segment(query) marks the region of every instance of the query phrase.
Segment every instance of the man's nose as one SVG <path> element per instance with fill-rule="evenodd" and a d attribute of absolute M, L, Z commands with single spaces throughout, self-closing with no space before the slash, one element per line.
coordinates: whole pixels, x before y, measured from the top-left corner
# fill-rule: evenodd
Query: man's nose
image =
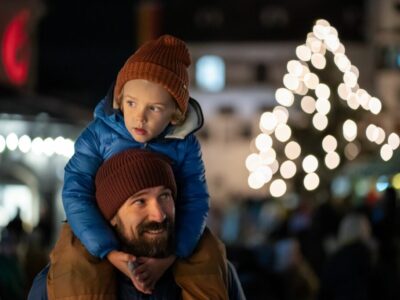
<path fill-rule="evenodd" d="M 166 215 L 164 208 L 160 205 L 158 201 L 153 201 L 152 205 L 150 207 L 149 216 L 149 220 L 159 222 L 165 221 Z"/>

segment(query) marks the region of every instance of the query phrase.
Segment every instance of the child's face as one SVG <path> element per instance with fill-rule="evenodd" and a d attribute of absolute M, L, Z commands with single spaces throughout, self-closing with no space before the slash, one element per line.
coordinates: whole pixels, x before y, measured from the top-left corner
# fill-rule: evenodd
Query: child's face
<path fill-rule="evenodd" d="M 128 130 L 136 141 L 144 143 L 156 137 L 167 127 L 170 122 L 174 124 L 173 117 L 177 111 L 177 107 L 174 100 L 167 90 L 160 85 L 146 80 L 138 79 L 127 81 L 122 90 L 122 100 L 121 109 L 123 113 L 125 125 Z"/>

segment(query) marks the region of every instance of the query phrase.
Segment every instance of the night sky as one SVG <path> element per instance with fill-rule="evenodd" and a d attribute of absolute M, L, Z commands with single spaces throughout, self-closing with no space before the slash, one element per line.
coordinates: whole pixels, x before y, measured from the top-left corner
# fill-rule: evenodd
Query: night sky
<path fill-rule="evenodd" d="M 41 0 L 44 8 L 42 14 L 33 30 L 36 36 L 37 52 L 37 68 L 34 72 L 34 92 L 40 95 L 55 97 L 88 108 L 93 108 L 100 98 L 104 96 L 126 58 L 136 49 L 140 30 L 140 23 L 137 19 L 138 1 L 119 0 L 115 1 L 103 0 L 91 1 L 73 0 Z M 338 29 L 341 39 L 361 41 L 365 40 L 365 0 L 329 1 L 305 0 L 301 1 L 287 0 L 252 0 L 210 1 L 160 0 L 162 16 L 158 34 L 169 33 L 177 36 L 188 42 L 224 42 L 264 42 L 293 40 L 302 42 L 317 18 L 326 18 Z M 20 3 L 33 3 L 27 0 L 14 0 Z"/>

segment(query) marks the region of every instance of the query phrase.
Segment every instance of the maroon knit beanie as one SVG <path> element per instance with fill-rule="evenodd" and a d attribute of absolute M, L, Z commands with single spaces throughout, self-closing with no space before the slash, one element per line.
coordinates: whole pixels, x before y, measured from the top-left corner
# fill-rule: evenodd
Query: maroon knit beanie
<path fill-rule="evenodd" d="M 119 96 L 124 85 L 127 81 L 135 79 L 144 79 L 162 85 L 173 97 L 176 101 L 181 111 L 184 115 L 187 109 L 189 94 L 189 81 L 188 68 L 191 63 L 190 53 L 186 45 L 182 40 L 170 35 L 163 35 L 157 39 L 149 41 L 142 45 L 134 54 L 130 56 L 121 69 L 118 74 L 114 90 L 114 100 Z"/>
<path fill-rule="evenodd" d="M 166 156 L 146 150 L 138 149 L 131 149 L 115 155 L 103 163 L 99 169 L 95 178 L 96 192 L 96 200 L 100 210 L 105 218 L 109 221 L 116 214 L 119 209 L 127 199 L 136 193 L 144 189 L 159 186 L 164 186 L 170 189 L 175 200 L 176 198 L 177 188 L 170 160 Z"/>

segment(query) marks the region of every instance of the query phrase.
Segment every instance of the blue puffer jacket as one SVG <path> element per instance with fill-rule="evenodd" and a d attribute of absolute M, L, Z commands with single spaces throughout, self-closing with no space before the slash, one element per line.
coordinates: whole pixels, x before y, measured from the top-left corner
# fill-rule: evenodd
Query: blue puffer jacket
<path fill-rule="evenodd" d="M 129 148 L 144 148 L 167 155 L 173 162 L 173 167 L 178 187 L 178 198 L 176 202 L 176 256 L 181 257 L 189 257 L 203 232 L 209 208 L 209 197 L 205 178 L 205 174 L 199 142 L 193 133 L 203 125 L 203 116 L 199 105 L 194 99 L 190 98 L 187 118 L 184 123 L 178 127 L 170 125 L 159 137 L 144 144 L 135 141 L 124 125 L 123 117 L 120 111 L 113 109 L 112 87 L 108 94 L 95 108 L 94 119 L 84 130 L 75 143 L 75 153 L 66 166 L 62 199 L 67 218 L 75 234 L 91 254 L 97 257 L 103 258 L 112 250 L 119 249 L 119 244 L 110 227 L 100 213 L 95 200 L 95 186 L 94 181 L 97 170 L 103 161 L 120 152 Z"/>

